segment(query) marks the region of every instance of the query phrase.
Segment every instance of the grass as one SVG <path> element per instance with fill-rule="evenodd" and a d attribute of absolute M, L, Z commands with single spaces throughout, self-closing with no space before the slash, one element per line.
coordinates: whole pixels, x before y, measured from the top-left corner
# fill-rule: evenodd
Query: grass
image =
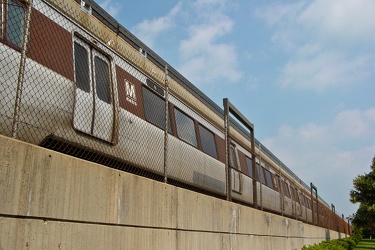
<path fill-rule="evenodd" d="M 366 239 L 362 239 L 355 248 L 354 250 L 369 250 L 373 249 L 375 250 L 375 240 Z"/>

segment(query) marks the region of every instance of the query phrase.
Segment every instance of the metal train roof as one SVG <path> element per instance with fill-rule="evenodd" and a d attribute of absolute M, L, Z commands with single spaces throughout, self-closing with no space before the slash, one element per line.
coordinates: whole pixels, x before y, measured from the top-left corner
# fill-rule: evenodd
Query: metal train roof
<path fill-rule="evenodd" d="M 224 110 L 208 97 L 186 78 L 159 56 L 154 51 L 141 41 L 128 30 L 124 27 L 95 2 L 91 0 L 85 0 L 85 3 L 92 8 L 91 14 L 101 21 L 109 28 L 130 44 L 133 47 L 138 50 L 141 49 L 147 53 L 147 58 L 157 66 L 162 69 L 168 64 L 168 72 L 170 77 L 171 77 L 197 98 L 219 116 L 224 117 Z M 290 169 L 280 160 L 265 146 L 261 142 L 255 138 L 255 147 L 261 148 L 262 152 L 275 162 L 295 179 L 299 183 L 303 185 L 308 191 L 311 187 L 304 182 Z M 249 132 L 244 129 L 238 122 L 233 119 L 232 118 L 231 123 L 244 137 L 249 137 Z M 327 202 L 325 202 L 319 195 L 319 199 L 329 206 Z M 74 0 L 80 4 L 82 0 Z"/>

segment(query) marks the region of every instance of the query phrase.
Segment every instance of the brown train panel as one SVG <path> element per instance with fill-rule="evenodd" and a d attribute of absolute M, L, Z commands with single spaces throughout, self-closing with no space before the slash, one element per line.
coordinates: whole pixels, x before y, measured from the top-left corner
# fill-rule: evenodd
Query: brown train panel
<path fill-rule="evenodd" d="M 124 109 L 145 120 L 145 116 L 143 110 L 142 84 L 139 80 L 123 69 L 116 64 L 116 68 L 117 84 L 118 92 L 119 106 Z M 135 99 L 134 97 L 135 94 Z"/>
<path fill-rule="evenodd" d="M 219 136 L 215 134 L 215 140 L 217 148 L 218 158 L 219 161 L 223 163 L 225 163 L 225 155 L 226 149 L 225 140 L 223 139 Z"/>
<path fill-rule="evenodd" d="M 73 61 L 73 50 L 72 35 L 67 31 L 37 10 L 33 9 L 31 19 L 30 32 L 29 57 L 34 60 L 52 70 L 72 81 L 74 80 Z M 64 44 L 64 47 L 59 45 Z"/>

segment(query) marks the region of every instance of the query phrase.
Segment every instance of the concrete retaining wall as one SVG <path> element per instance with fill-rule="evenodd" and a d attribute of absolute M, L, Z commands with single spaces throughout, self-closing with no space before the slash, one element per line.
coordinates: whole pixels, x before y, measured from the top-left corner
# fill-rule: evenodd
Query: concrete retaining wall
<path fill-rule="evenodd" d="M 78 159 L 22 142 L 0 136 L 0 249 L 106 249 L 216 249 L 300 249 L 303 245 L 316 243 L 328 238 L 333 239 L 346 236 L 328 230 L 283 217 L 175 187 Z"/>

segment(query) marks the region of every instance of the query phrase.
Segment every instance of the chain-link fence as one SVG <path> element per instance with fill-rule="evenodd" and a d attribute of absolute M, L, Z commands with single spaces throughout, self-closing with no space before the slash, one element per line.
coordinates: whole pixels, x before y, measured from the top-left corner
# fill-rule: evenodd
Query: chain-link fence
<path fill-rule="evenodd" d="M 281 169 L 278 173 L 264 170 L 266 175 L 262 177 L 262 170 L 267 164 L 262 163 L 260 147 L 256 163 L 255 142 L 253 126 L 228 100 L 224 101 L 224 112 L 219 111 L 196 93 L 195 86 L 187 90 L 177 78 L 183 78 L 175 72 L 173 77 L 169 76 L 167 66 L 157 62 L 141 48 L 135 50 L 135 38 L 110 18 L 101 21 L 102 14 L 93 15 L 91 6 L 83 1 L 34 0 L 2 0 L 0 11 L 1 20 L 0 31 L 0 134 L 35 144 L 97 163 L 197 191 L 224 198 L 236 200 L 246 204 L 263 207 L 279 212 L 277 202 L 274 208 L 263 199 L 269 200 L 271 192 L 277 199 L 283 195 L 272 178 L 282 178 Z M 238 125 L 231 122 L 230 114 L 245 126 L 245 132 L 239 132 Z M 308 220 L 307 214 L 303 220 Z"/>
<path fill-rule="evenodd" d="M 161 181 L 220 196 L 225 196 L 225 143 L 224 133 L 214 125 L 185 103 L 198 103 L 194 96 L 173 82 L 170 93 L 168 69 L 157 68 L 149 61 L 145 52 L 133 48 L 114 32 L 105 27 L 102 22 L 92 16 L 90 6 L 81 6 L 73 1 L 40 1 L 3 0 L 1 7 L 0 80 L 0 97 L 1 101 L 0 114 L 0 134 L 42 146 L 84 159 Z"/>

